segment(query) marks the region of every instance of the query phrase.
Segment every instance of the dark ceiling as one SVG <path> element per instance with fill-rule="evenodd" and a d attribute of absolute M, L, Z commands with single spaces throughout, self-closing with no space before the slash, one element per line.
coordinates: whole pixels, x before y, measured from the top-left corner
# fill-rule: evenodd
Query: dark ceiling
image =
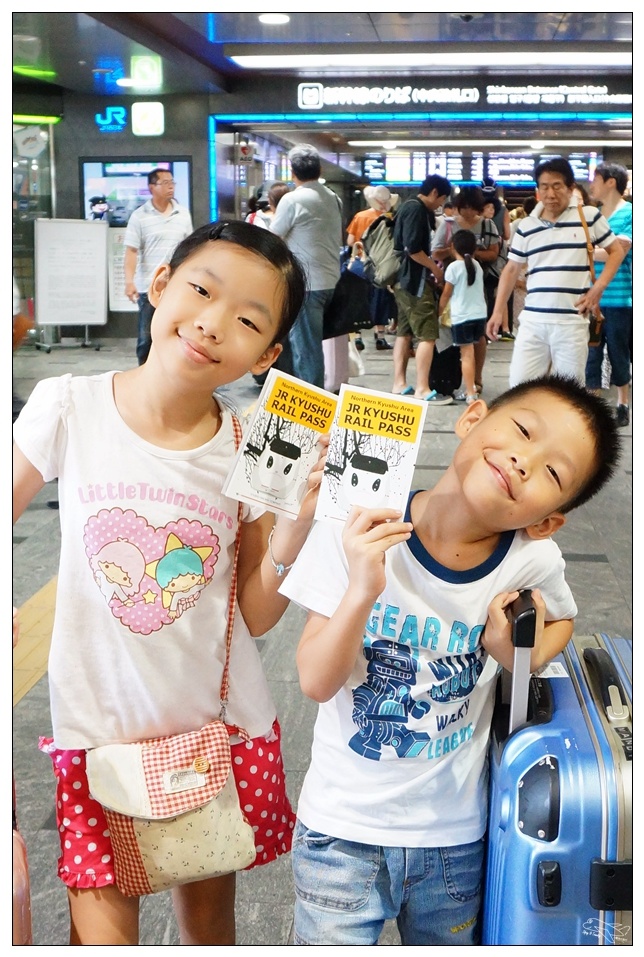
<path fill-rule="evenodd" d="M 263 26 L 256 13 L 159 13 L 13 13 L 13 46 L 14 84 L 36 83 L 84 94 L 124 95 L 115 82 L 133 56 L 154 53 L 161 57 L 163 80 L 155 95 L 197 93 L 219 94 L 234 91 L 236 82 L 249 74 L 229 58 L 240 53 L 349 53 L 353 59 L 357 54 L 392 53 L 392 65 L 386 69 L 366 66 L 342 67 L 341 74 L 388 76 L 420 72 L 397 59 L 412 51 L 493 51 L 493 66 L 437 68 L 444 75 L 537 74 L 542 75 L 632 76 L 632 65 L 608 69 L 599 63 L 601 53 L 615 51 L 632 53 L 632 13 L 611 12 L 454 14 L 450 13 L 291 13 L 288 25 Z M 571 56 L 569 67 L 508 67 L 508 58 L 518 51 L 557 51 Z M 574 53 L 589 50 L 597 55 L 597 65 L 582 68 L 572 65 Z M 338 132 L 344 142 L 353 137 L 377 136 L 383 131 L 344 128 Z M 302 139 L 297 123 L 275 131 L 288 141 Z M 632 137 L 630 122 L 609 131 L 618 140 Z M 597 131 L 586 124 L 579 130 L 567 129 L 568 134 L 606 135 L 606 128 Z M 338 68 L 318 66 L 314 74 L 338 75 Z M 299 77 L 313 75 L 311 71 L 287 69 L 279 72 Z M 397 135 L 414 135 L 414 124 L 406 124 Z M 486 135 L 513 135 L 507 127 L 503 130 L 486 130 Z M 270 79 L 260 71 L 253 71 L 259 86 Z"/>

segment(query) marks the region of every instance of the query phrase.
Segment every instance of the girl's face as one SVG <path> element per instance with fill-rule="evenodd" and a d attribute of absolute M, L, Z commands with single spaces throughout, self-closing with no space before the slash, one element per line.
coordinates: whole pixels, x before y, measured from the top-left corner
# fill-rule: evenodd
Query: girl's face
<path fill-rule="evenodd" d="M 276 270 L 257 254 L 224 240 L 207 243 L 190 256 L 168 280 L 168 266 L 158 267 L 151 285 L 149 297 L 155 308 L 151 327 L 154 357 L 160 361 L 167 376 L 189 376 L 195 385 L 200 381 L 210 390 L 239 378 L 248 372 L 259 374 L 267 369 L 281 352 L 281 346 L 273 343 L 279 327 L 283 297 L 282 279 Z"/>

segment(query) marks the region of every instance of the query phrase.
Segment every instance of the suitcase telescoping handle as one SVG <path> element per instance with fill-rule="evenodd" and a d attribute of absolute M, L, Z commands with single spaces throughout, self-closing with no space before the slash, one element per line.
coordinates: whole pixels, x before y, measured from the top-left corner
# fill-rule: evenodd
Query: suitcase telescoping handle
<path fill-rule="evenodd" d="M 608 652 L 603 649 L 587 647 L 583 652 L 584 658 L 589 668 L 596 676 L 598 680 L 602 701 L 607 719 L 612 722 L 629 720 L 629 710 L 621 681 Z"/>
<path fill-rule="evenodd" d="M 525 723 L 527 717 L 529 686 L 531 671 L 530 667 L 531 651 L 535 644 L 536 626 L 536 609 L 530 588 L 520 591 L 518 598 L 505 609 L 512 631 L 512 641 L 514 648 L 514 658 L 510 702 L 510 711 L 508 733 L 512 733 L 518 726 Z"/>

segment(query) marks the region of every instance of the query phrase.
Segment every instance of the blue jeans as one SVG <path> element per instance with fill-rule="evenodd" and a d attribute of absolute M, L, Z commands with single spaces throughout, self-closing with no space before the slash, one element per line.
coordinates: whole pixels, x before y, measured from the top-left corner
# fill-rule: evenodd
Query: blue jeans
<path fill-rule="evenodd" d="M 151 347 L 151 322 L 155 309 L 149 301 L 147 294 L 140 293 L 137 302 L 139 314 L 138 317 L 138 328 L 136 350 L 138 364 L 141 365 L 146 361 Z"/>
<path fill-rule="evenodd" d="M 631 379 L 630 368 L 630 338 L 632 334 L 633 311 L 631 307 L 607 307 L 603 308 L 604 319 L 601 335 L 601 344 L 595 347 L 589 347 L 586 369 L 586 388 L 591 389 L 601 389 L 601 370 L 604 348 L 606 346 L 611 367 L 611 383 L 617 386 L 629 385 Z"/>
<path fill-rule="evenodd" d="M 387 920 L 396 919 L 402 945 L 474 945 L 481 939 L 479 918 L 484 860 L 484 840 L 453 847 L 431 848 L 405 848 L 372 846 L 338 839 L 307 829 L 298 819 L 294 833 L 292 851 L 292 864 L 296 891 L 294 945 L 376 945 Z"/>
<path fill-rule="evenodd" d="M 324 389 L 324 361 L 322 345 L 323 337 L 323 318 L 325 308 L 332 298 L 334 289 L 310 291 L 306 296 L 295 323 L 289 334 L 289 340 L 292 352 L 293 372 L 295 376 L 316 386 Z"/>

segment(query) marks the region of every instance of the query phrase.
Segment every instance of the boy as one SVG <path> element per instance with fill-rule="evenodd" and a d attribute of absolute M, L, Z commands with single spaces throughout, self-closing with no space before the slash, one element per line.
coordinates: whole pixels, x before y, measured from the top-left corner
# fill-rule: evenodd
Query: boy
<path fill-rule="evenodd" d="M 344 528 L 317 523 L 281 591 L 310 611 L 296 655 L 302 691 L 320 703 L 310 765 L 301 794 L 292 854 L 296 893 L 295 944 L 376 944 L 386 919 L 396 918 L 403 944 L 477 944 L 487 802 L 486 756 L 498 663 L 511 669 L 513 654 L 505 608 L 523 588 L 532 587 L 538 611 L 537 638 L 530 665 L 534 671 L 561 651 L 572 634 L 576 607 L 564 577 L 564 560 L 550 536 L 565 523 L 567 512 L 591 498 L 613 474 L 618 458 L 617 425 L 606 404 L 570 379 L 552 376 L 520 384 L 487 406 L 480 398 L 467 407 L 455 425 L 460 444 L 436 488 L 411 494 L 405 517 L 390 509 L 353 509 Z"/>

